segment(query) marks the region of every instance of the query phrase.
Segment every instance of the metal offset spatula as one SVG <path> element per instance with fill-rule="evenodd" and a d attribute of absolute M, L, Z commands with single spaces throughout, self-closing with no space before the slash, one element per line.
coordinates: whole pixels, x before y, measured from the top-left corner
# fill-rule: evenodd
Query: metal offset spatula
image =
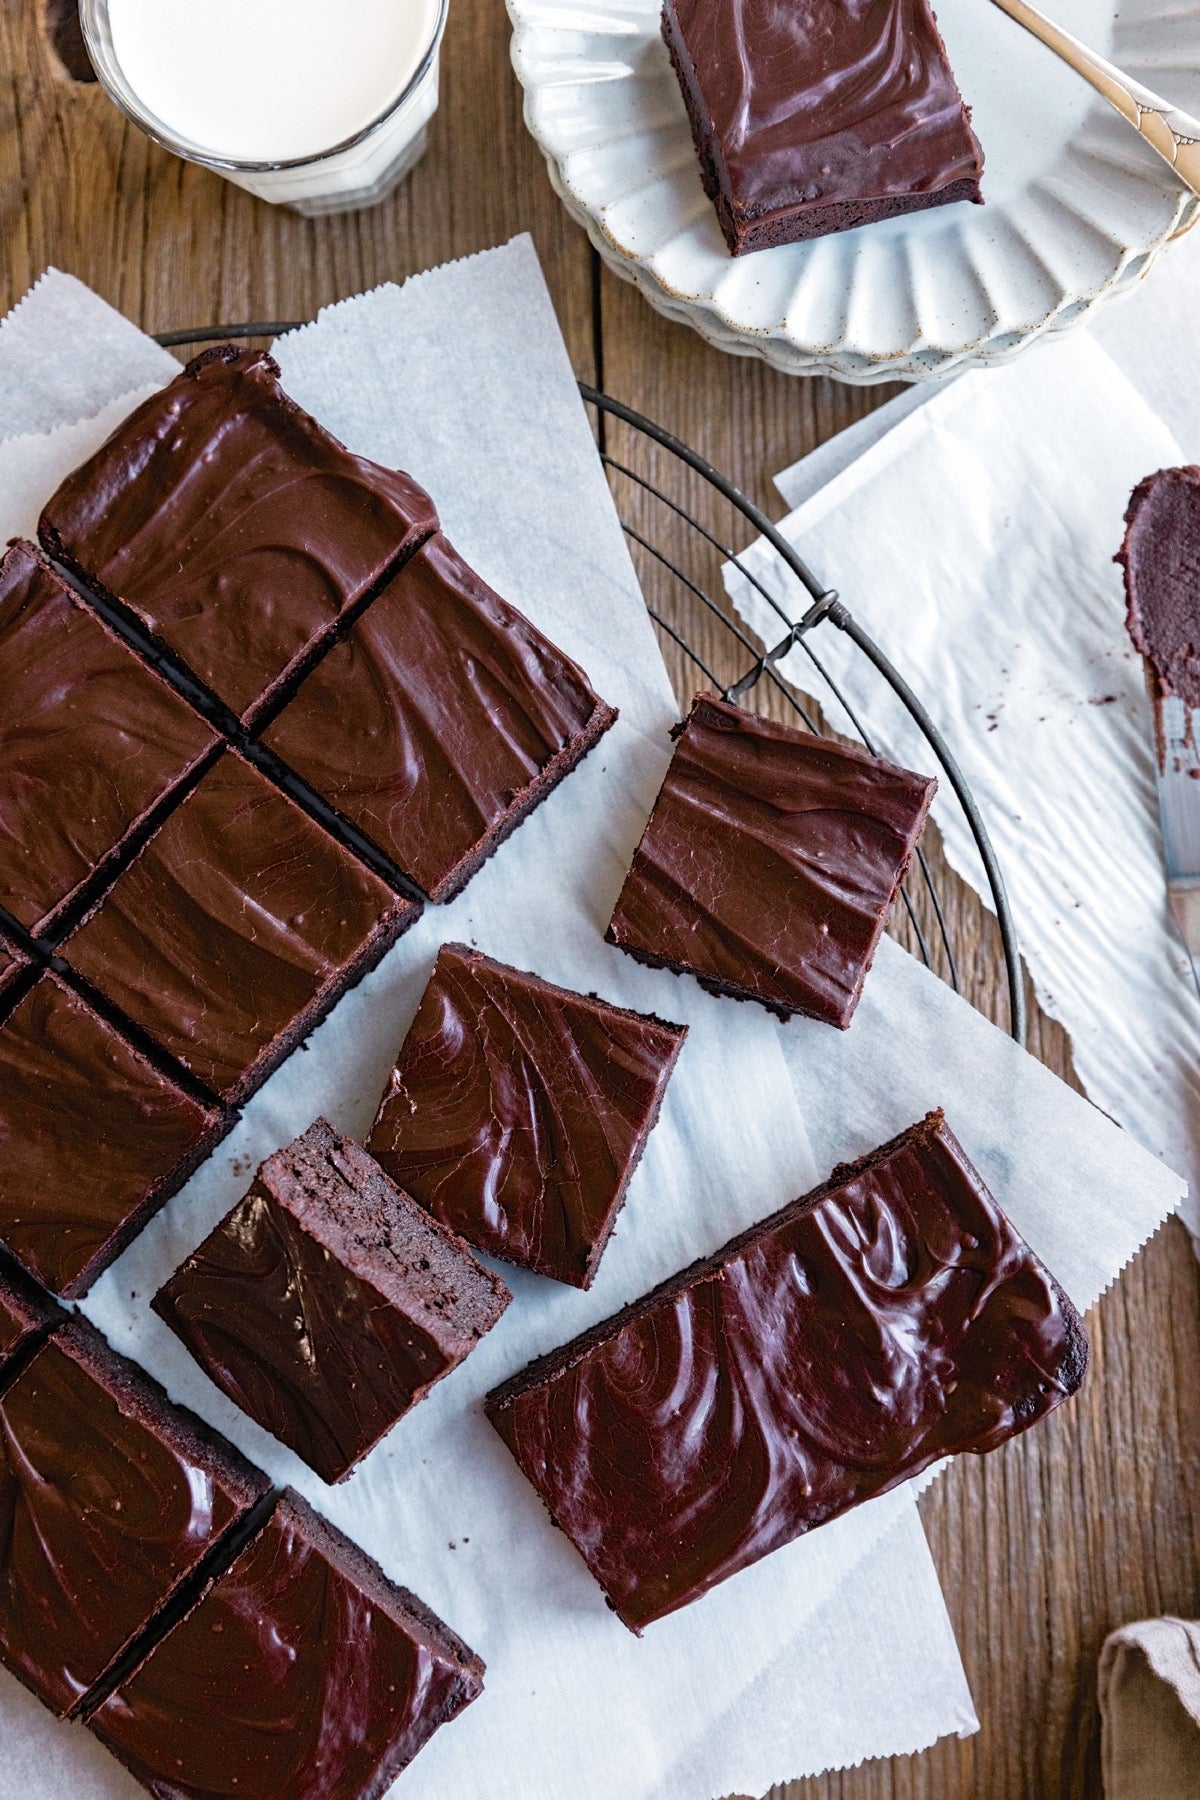
<path fill-rule="evenodd" d="M 1192 712 L 1181 698 L 1159 695 L 1152 675 L 1148 683 L 1155 712 L 1159 754 L 1157 777 L 1168 898 L 1190 956 L 1194 978 L 1200 993 L 1200 744 L 1200 713 Z"/>
<path fill-rule="evenodd" d="M 1095 89 L 1139 132 L 1191 191 L 1200 196 L 1200 123 L 1132 79 L 1024 0 L 992 0 L 996 5 L 1054 52 Z"/>

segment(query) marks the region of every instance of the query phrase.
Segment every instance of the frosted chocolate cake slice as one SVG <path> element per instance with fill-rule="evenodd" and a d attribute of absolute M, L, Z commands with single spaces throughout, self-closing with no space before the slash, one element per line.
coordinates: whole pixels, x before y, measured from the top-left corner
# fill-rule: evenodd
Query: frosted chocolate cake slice
<path fill-rule="evenodd" d="M 230 1129 L 234 1114 L 186 1090 L 55 974 L 44 971 L 0 1026 L 0 1245 L 44 1286 L 67 1298 L 79 1298 Z"/>
<path fill-rule="evenodd" d="M 590 1286 L 659 1110 L 687 1028 L 557 987 L 463 945 L 444 944 L 368 1138 L 368 1148 L 395 1181 L 447 1226 L 484 1251 L 582 1289 Z"/>
<path fill-rule="evenodd" d="M 1079 1315 L 1053 1278 L 1012 1228 L 943 1120 L 936 1112 L 868 1157 L 834 1170 L 828 1182 L 505 1383 L 487 1399 L 487 1413 L 556 1523 L 574 1543 L 622 1621 L 636 1633 L 792 1540 L 951 1454 L 988 1451 L 1033 1424 L 1079 1388 L 1089 1351 Z"/>
<path fill-rule="evenodd" d="M 31 545 L 17 541 L 0 560 L 0 854 L 0 905 L 35 935 L 48 929 L 69 899 L 217 747 L 203 721 L 44 565 Z"/>
<path fill-rule="evenodd" d="M 318 1119 L 300 1138 L 265 1161 L 247 1195 L 160 1290 L 151 1303 L 222 1392 L 330 1483 L 342 1480 L 394 1424 L 462 1361 L 498 1320 L 511 1298 L 506 1287 L 454 1236 L 388 1180 L 371 1156 Z"/>
<path fill-rule="evenodd" d="M 250 764 L 228 749 L 147 843 L 62 947 L 72 967 L 210 1090 L 233 1106 L 244 1101 L 419 915 L 419 904 L 398 896 Z"/>
<path fill-rule="evenodd" d="M 277 364 L 267 353 L 223 345 L 194 358 L 177 379 L 134 411 L 93 457 L 66 479 L 43 511 L 39 529 L 43 544 L 137 623 L 247 722 L 255 719 L 328 630 L 380 580 L 438 527 L 432 499 L 408 476 L 354 455 L 282 392 Z"/>
<path fill-rule="evenodd" d="M 641 961 L 695 975 L 710 992 L 757 1001 L 782 1017 L 798 1012 L 844 1028 L 849 1025 L 877 946 L 924 825 L 937 782 L 869 755 L 701 694 L 678 732 L 675 753 L 608 927 L 607 939 Z"/>
<path fill-rule="evenodd" d="M 593 690 L 581 669 L 480 578 L 440 534 L 407 563 L 303 683 L 263 740 L 343 817 L 367 835 L 393 866 L 437 902 L 451 898 L 501 843 L 585 756 L 618 716 Z"/>
<path fill-rule="evenodd" d="M 961 200 L 979 201 L 983 160 L 928 0 L 873 0 L 851 6 L 846 0 L 810 0 L 805 4 L 760 5 L 756 0 L 664 0 L 661 29 L 684 97 L 706 191 L 713 202 L 725 240 L 735 256 Z"/>
<path fill-rule="evenodd" d="M 90 1728 L 157 1800 L 212 1800 L 220 1794 L 244 1800 L 379 1800 L 432 1736 L 478 1696 L 483 1687 L 484 1663 L 427 1606 L 388 1579 L 370 1558 L 289 1491 L 256 1537 L 90 1719 Z"/>
<path fill-rule="evenodd" d="M 60 1716 L 74 1710 L 203 1559 L 270 1489 L 264 1477 L 198 1420 L 172 1405 L 163 1390 L 137 1367 L 116 1354 L 89 1325 L 72 1320 L 45 1343 L 0 1398 L 0 1661 Z"/>

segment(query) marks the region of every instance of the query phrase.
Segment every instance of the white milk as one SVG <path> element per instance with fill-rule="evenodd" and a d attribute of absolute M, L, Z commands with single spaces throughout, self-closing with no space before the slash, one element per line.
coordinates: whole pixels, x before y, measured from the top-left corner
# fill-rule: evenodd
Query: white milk
<path fill-rule="evenodd" d="M 438 40 L 444 17 L 443 0 L 207 0 L 198 8 L 193 0 L 83 0 L 81 12 L 101 78 L 122 105 L 171 148 L 195 161 L 213 161 L 234 180 L 266 198 L 298 205 L 304 210 L 328 210 L 378 199 L 418 158 L 437 99 L 436 53 L 412 93 L 405 95 Z M 332 157 L 326 154 L 377 122 L 363 143 Z M 291 163 L 289 170 L 253 171 L 224 165 Z"/>

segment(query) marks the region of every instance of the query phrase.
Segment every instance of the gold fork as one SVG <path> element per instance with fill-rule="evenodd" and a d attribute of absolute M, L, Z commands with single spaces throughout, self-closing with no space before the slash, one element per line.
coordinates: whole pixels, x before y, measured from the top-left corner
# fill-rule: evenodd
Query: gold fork
<path fill-rule="evenodd" d="M 993 0 L 995 4 L 1062 59 L 1112 105 L 1165 161 L 1189 190 L 1200 197 L 1200 122 L 1148 90 L 1052 21 L 1025 0 Z"/>

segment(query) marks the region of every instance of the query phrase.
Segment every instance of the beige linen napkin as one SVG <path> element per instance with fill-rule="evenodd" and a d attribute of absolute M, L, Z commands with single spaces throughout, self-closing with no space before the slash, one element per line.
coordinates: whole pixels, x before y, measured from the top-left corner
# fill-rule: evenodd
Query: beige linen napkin
<path fill-rule="evenodd" d="M 1099 1699 L 1102 1717 L 1102 1765 L 1105 1800 L 1197 1800 L 1200 1795 L 1200 1622 L 1164 1617 L 1127 1625 L 1112 1633 L 1103 1647 L 1099 1668 Z"/>

